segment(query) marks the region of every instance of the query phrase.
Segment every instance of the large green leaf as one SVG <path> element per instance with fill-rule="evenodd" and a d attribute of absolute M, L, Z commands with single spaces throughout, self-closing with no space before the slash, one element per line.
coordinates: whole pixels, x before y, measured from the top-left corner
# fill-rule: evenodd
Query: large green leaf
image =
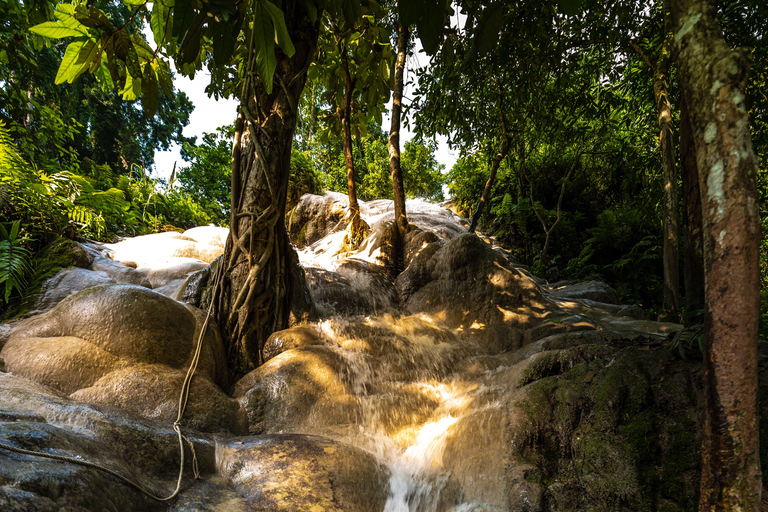
<path fill-rule="evenodd" d="M 74 37 L 80 37 L 86 34 L 82 31 L 72 28 L 67 27 L 61 23 L 57 22 L 45 22 L 30 28 L 31 32 L 47 37 L 57 39 L 57 38 Z"/>
<path fill-rule="evenodd" d="M 69 81 L 78 71 L 81 67 L 77 64 L 77 60 L 80 53 L 87 40 L 83 38 L 80 38 L 70 43 L 67 47 L 56 75 L 55 80 L 56 85 Z"/>
<path fill-rule="evenodd" d="M 276 65 L 274 29 L 271 16 L 262 5 L 262 2 L 258 2 L 254 11 L 254 42 L 258 72 L 268 94 L 272 92 L 273 81 Z"/>
<path fill-rule="evenodd" d="M 141 82 L 142 90 L 142 106 L 145 114 L 149 119 L 155 116 L 159 102 L 159 96 L 158 81 L 155 72 L 150 63 L 147 63 L 144 68 L 143 78 Z"/>
<path fill-rule="evenodd" d="M 111 93 L 114 88 L 114 83 L 112 79 L 108 64 L 108 59 L 106 54 L 102 52 L 101 59 L 101 65 L 96 69 L 94 73 L 101 88 L 103 92 L 107 93 Z"/>
<path fill-rule="evenodd" d="M 194 20 L 195 16 L 194 10 L 191 2 L 182 0 L 176 3 L 173 10 L 173 24 L 172 29 L 173 37 L 178 40 L 182 40 L 185 33 L 191 26 Z"/>
<path fill-rule="evenodd" d="M 172 33 L 172 23 L 171 10 L 161 2 L 154 2 L 150 20 L 150 27 L 153 34 L 154 42 L 159 46 L 166 42 L 168 35 Z"/>
<path fill-rule="evenodd" d="M 76 7 L 74 16 L 77 21 L 90 28 L 99 28 L 108 32 L 110 32 L 114 30 L 109 20 L 102 11 L 92 6 L 80 5 Z"/>
<path fill-rule="evenodd" d="M 279 46 L 289 58 L 293 56 L 296 51 L 288 33 L 284 18 L 283 12 L 268 0 L 260 0 L 260 3 L 269 14 L 270 15 L 275 32 L 275 40 Z"/>

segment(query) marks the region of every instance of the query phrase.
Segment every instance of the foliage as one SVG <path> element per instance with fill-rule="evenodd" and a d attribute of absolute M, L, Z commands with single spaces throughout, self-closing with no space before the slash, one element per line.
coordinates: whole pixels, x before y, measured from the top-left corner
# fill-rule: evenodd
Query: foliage
<path fill-rule="evenodd" d="M 7 3 L 8 23 L 3 26 L 7 31 L 0 30 L 0 78 L 6 85 L 0 92 L 0 119 L 5 121 L 23 157 L 52 172 L 64 169 L 87 176 L 91 162 L 100 165 L 108 164 L 115 173 L 127 173 L 132 162 L 148 167 L 152 164 L 155 149 L 167 149 L 173 141 L 180 144 L 187 140 L 182 133 L 193 107 L 185 94 L 174 92 L 172 87 L 159 92 L 155 114 L 134 102 L 127 102 L 114 95 L 109 87 L 102 88 L 93 75 L 85 73 L 69 83 L 54 84 L 56 68 L 64 53 L 64 44 L 28 31 L 29 26 L 37 23 L 44 26 L 57 23 L 46 18 L 45 11 L 32 6 L 26 7 L 15 0 Z M 110 2 L 102 4 L 108 13 L 122 24 L 130 20 L 130 11 L 123 4 Z M 142 35 L 135 32 L 137 28 L 129 25 L 125 28 L 133 39 L 142 39 Z M 73 23 L 63 12 L 66 8 L 59 6 L 56 15 Z M 8 58 L 3 60 L 3 51 Z"/>
<path fill-rule="evenodd" d="M 26 286 L 27 278 L 31 271 L 30 264 L 31 253 L 24 245 L 29 239 L 19 237 L 20 227 L 20 221 L 16 220 L 11 226 L 10 232 L 0 223 L 0 227 L 0 271 L 0 285 L 5 284 L 4 302 L 9 302 L 11 294 L 14 289 L 21 293 Z"/>
<path fill-rule="evenodd" d="M 188 193 L 163 187 L 161 182 L 149 179 L 140 167 L 134 167 L 131 176 L 122 176 L 105 191 L 96 187 L 96 180 L 66 171 L 48 173 L 24 161 L 13 146 L 7 130 L 0 123 L 0 212 L 5 220 L 20 221 L 22 231 L 41 244 L 63 234 L 74 236 L 76 230 L 83 236 L 100 240 L 109 240 L 115 235 L 136 235 L 163 229 L 167 226 L 188 228 L 210 222 L 210 217 L 193 201 Z"/>
<path fill-rule="evenodd" d="M 177 178 L 182 188 L 187 192 L 192 195 L 214 222 L 218 225 L 228 225 L 230 212 L 231 169 L 231 146 L 234 134 L 234 125 L 217 128 L 216 132 L 203 134 L 202 144 L 184 143 L 182 155 L 185 161 L 190 162 L 189 166 L 181 168 L 178 172 Z"/>
<path fill-rule="evenodd" d="M 370 122 L 367 130 L 370 136 L 355 140 L 353 151 L 356 166 L 357 194 L 362 200 L 385 199 L 392 199 L 393 195 L 386 136 L 379 125 Z M 425 142 L 419 138 L 406 143 L 401 154 L 401 164 L 404 176 L 404 185 L 407 198 L 420 198 L 430 201 L 444 201 L 443 188 L 449 177 L 443 173 L 443 166 L 436 161 L 435 156 L 437 146 L 434 141 Z M 324 189 L 339 192 L 347 192 L 347 177 L 341 142 L 337 139 L 331 138 L 328 143 L 321 144 L 318 137 L 303 145 L 310 148 L 305 152 L 313 162 L 316 173 Z"/>

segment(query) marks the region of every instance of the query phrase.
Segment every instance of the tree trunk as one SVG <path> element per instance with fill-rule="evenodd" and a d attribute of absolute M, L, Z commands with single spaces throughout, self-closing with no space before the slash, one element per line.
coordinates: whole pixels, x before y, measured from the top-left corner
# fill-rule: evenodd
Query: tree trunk
<path fill-rule="evenodd" d="M 393 190 L 395 223 L 398 237 L 396 251 L 396 259 L 398 266 L 398 270 L 402 270 L 403 252 L 403 246 L 408 227 L 405 204 L 405 195 L 402 172 L 400 162 L 400 135 L 402 100 L 404 85 L 404 73 L 409 33 L 408 29 L 397 22 L 398 40 L 397 55 L 395 65 L 395 71 L 390 133 L 388 141 L 389 163 Z"/>
<path fill-rule="evenodd" d="M 658 119 L 659 140 L 664 188 L 663 200 L 663 302 L 658 320 L 680 322 L 679 277 L 679 232 L 678 213 L 679 197 L 677 185 L 677 171 L 675 162 L 671 103 L 669 99 L 669 86 L 668 79 L 671 67 L 672 24 L 669 0 L 663 0 L 661 4 L 663 15 L 663 40 L 658 59 L 654 63 L 636 41 L 631 41 L 631 46 L 641 57 L 652 70 L 654 97 Z"/>
<path fill-rule="evenodd" d="M 757 186 L 757 158 L 752 148 L 745 97 L 745 90 L 750 64 L 749 53 L 743 49 L 731 50 L 725 42 L 717 20 L 716 3 L 712 0 L 675 0 L 673 10 L 676 38 L 675 47 L 682 88 L 689 110 L 695 148 L 704 216 L 705 311 L 704 326 L 705 337 L 704 378 L 706 405 L 703 433 L 700 511 L 759 511 L 761 498 L 761 479 L 758 443 L 757 386 L 757 344 L 759 306 L 758 252 L 760 237 Z"/>
<path fill-rule="evenodd" d="M 663 229 L 664 234 L 663 257 L 664 281 L 664 290 L 662 310 L 660 314 L 660 320 L 675 322 L 680 322 L 679 279 L 679 242 L 678 209 L 679 201 L 677 173 L 674 156 L 674 149 L 671 106 L 668 95 L 667 79 L 669 64 L 659 68 L 654 78 L 654 89 L 657 105 L 660 143 L 664 185 Z"/>
<path fill-rule="evenodd" d="M 297 109 L 306 78 L 306 73 L 316 48 L 319 26 L 311 22 L 307 11 L 298 0 L 289 0 L 283 3 L 287 28 L 296 51 L 292 59 L 276 49 L 277 66 L 271 93 L 267 92 L 257 75 L 256 59 L 252 44 L 248 62 L 248 71 L 245 75 L 233 152 L 232 205 L 230 232 L 222 262 L 223 273 L 214 294 L 217 321 L 227 342 L 230 371 L 235 375 L 247 373 L 263 362 L 262 353 L 263 345 L 271 333 L 286 327 L 292 314 L 302 314 L 292 310 L 291 296 L 307 297 L 306 286 L 292 253 L 284 222 L 290 166 L 291 145 L 298 115 Z"/>
<path fill-rule="evenodd" d="M 501 134 L 503 138 L 501 150 L 495 156 L 492 162 L 490 174 L 472 217 L 468 233 L 474 233 L 485 206 L 489 199 L 492 188 L 495 182 L 496 175 L 500 164 L 509 152 L 510 146 L 510 140 L 503 109 L 503 92 L 500 92 L 498 108 L 501 125 Z"/>
<path fill-rule="evenodd" d="M 345 46 L 340 40 L 338 46 L 340 54 L 345 85 L 345 92 L 342 109 L 339 111 L 343 130 L 343 151 L 347 172 L 347 176 L 349 207 L 349 214 L 351 222 L 345 241 L 347 249 L 352 250 L 357 249 L 368 233 L 369 227 L 361 218 L 359 205 L 356 195 L 355 172 L 352 143 L 351 127 L 352 107 L 352 99 L 354 86 L 349 69 L 348 59 Z"/>
<path fill-rule="evenodd" d="M 704 277 L 703 254 L 702 219 L 701 199 L 698 181 L 698 174 L 692 129 L 690 123 L 687 104 L 682 97 L 680 112 L 680 151 L 682 175 L 683 199 L 683 231 L 684 235 L 683 248 L 685 298 L 685 312 L 684 324 L 692 325 L 701 323 L 702 313 L 704 306 Z"/>

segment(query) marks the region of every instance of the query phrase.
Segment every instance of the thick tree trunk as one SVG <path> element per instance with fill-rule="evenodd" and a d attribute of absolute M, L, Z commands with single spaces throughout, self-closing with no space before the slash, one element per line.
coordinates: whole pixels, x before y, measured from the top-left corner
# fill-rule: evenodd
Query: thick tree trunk
<path fill-rule="evenodd" d="M 684 236 L 683 247 L 685 301 L 685 312 L 684 324 L 689 325 L 700 324 L 705 302 L 704 287 L 703 244 L 701 199 L 698 178 L 698 173 L 692 129 L 690 123 L 687 105 L 683 97 L 681 102 L 680 115 L 680 155 L 682 173 L 683 201 L 683 230 Z"/>
<path fill-rule="evenodd" d="M 290 165 L 291 143 L 298 115 L 297 107 L 306 79 L 306 72 L 316 49 L 319 24 L 311 22 L 305 8 L 296 0 L 288 0 L 283 6 L 287 28 L 296 51 L 291 59 L 277 49 L 277 65 L 271 94 L 267 92 L 257 75 L 255 53 L 251 51 L 244 83 L 233 151 L 232 204 L 230 231 L 222 263 L 223 273 L 214 295 L 217 320 L 227 343 L 230 371 L 235 375 L 246 373 L 262 363 L 262 348 L 270 333 L 286 327 L 292 314 L 301 315 L 292 309 L 291 296 L 306 297 L 306 284 L 295 268 L 296 264 L 286 233 L 284 221 Z"/>
<path fill-rule="evenodd" d="M 706 308 L 704 321 L 705 341 L 704 375 L 706 406 L 703 434 L 700 511 L 759 511 L 761 498 L 761 479 L 758 443 L 757 386 L 757 340 L 759 308 L 758 249 L 760 234 L 757 187 L 757 158 L 752 147 L 745 95 L 750 62 L 747 50 L 731 50 L 724 41 L 717 20 L 715 0 L 675 0 L 674 9 L 676 58 L 693 131 L 704 216 L 704 248 Z"/>
<path fill-rule="evenodd" d="M 405 204 L 405 195 L 402 172 L 400 162 L 400 136 L 402 101 L 404 85 L 404 73 L 409 33 L 408 28 L 397 23 L 398 37 L 397 55 L 395 65 L 395 71 L 390 133 L 388 141 L 389 163 L 393 190 L 395 222 L 397 229 L 398 237 L 396 250 L 397 256 L 397 261 L 402 261 L 403 245 L 408 228 Z"/>
<path fill-rule="evenodd" d="M 351 127 L 352 107 L 352 99 L 354 87 L 350 72 L 346 49 L 340 40 L 338 47 L 341 56 L 342 68 L 345 84 L 345 92 L 343 104 L 340 115 L 343 131 L 343 151 L 347 173 L 350 225 L 345 241 L 348 249 L 356 249 L 367 235 L 369 230 L 368 224 L 361 219 L 359 205 L 356 195 L 355 170 L 352 143 Z"/>

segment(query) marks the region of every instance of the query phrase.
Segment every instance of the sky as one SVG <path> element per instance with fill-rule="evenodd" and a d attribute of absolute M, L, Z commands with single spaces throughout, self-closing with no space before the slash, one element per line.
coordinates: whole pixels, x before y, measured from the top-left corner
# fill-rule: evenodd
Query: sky
<path fill-rule="evenodd" d="M 217 127 L 231 124 L 235 120 L 237 107 L 237 100 L 217 100 L 208 97 L 204 90 L 209 82 L 209 75 L 203 71 L 196 74 L 194 81 L 175 73 L 174 84 L 177 89 L 186 93 L 195 107 L 190 117 L 190 123 L 183 129 L 183 134 L 188 137 L 197 136 L 198 142 L 202 141 L 202 134 L 208 132 L 214 132 Z M 175 161 L 177 168 L 185 167 L 189 164 L 183 161 L 180 155 L 180 148 L 174 144 L 170 151 L 156 151 L 153 176 L 169 179 Z M 438 149 L 435 156 L 438 162 L 445 165 L 445 172 L 449 171 L 455 162 L 458 156 L 457 152 L 450 150 L 445 139 L 438 137 Z M 417 53 L 407 61 L 406 74 L 409 67 L 414 67 L 428 58 L 422 53 Z M 401 130 L 401 149 L 405 143 L 413 138 L 413 134 L 403 126 Z M 390 123 L 389 116 L 385 115 L 383 121 L 383 129 L 388 131 Z M 404 104 L 407 102 L 409 92 L 406 88 Z"/>

